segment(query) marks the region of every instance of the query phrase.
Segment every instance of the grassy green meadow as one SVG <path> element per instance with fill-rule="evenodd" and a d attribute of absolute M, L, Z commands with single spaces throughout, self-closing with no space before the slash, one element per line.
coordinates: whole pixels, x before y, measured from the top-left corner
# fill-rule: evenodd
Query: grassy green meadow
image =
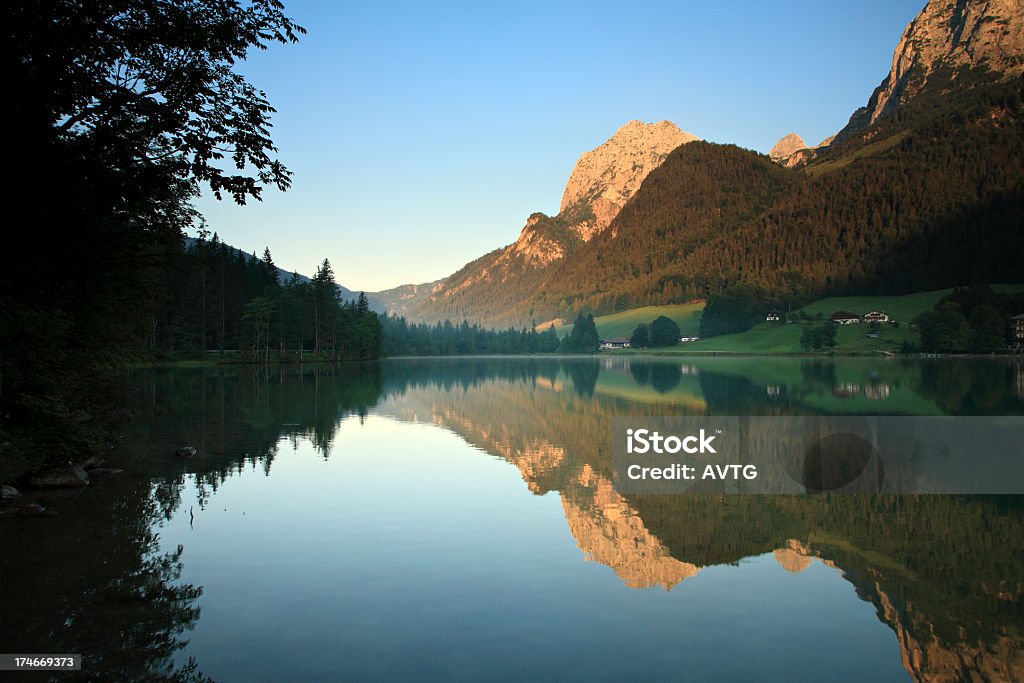
<path fill-rule="evenodd" d="M 682 336 L 698 336 L 701 316 L 703 311 L 704 304 L 683 304 L 679 305 L 649 306 L 597 317 L 594 318 L 599 336 L 603 339 L 630 337 L 637 326 L 641 324 L 649 324 L 658 317 L 663 315 L 673 320 L 679 325 Z M 574 325 L 555 322 L 556 331 L 560 337 L 570 334 Z M 547 325 L 543 325 L 540 330 L 547 329 Z"/>
<path fill-rule="evenodd" d="M 802 310 L 810 319 L 810 324 L 820 325 L 836 311 L 846 310 L 861 314 L 874 310 L 885 311 L 898 325 L 883 325 L 877 330 L 878 338 L 868 338 L 869 326 L 865 324 L 838 326 L 835 352 L 840 354 L 865 355 L 899 351 L 904 341 L 917 342 L 917 335 L 910 327 L 910 321 L 919 314 L 934 307 L 937 302 L 954 290 L 944 289 L 898 296 L 868 296 L 830 297 L 818 300 L 792 312 L 799 314 Z M 644 354 L 715 353 L 760 354 L 804 353 L 799 341 L 804 327 L 802 323 L 762 322 L 746 332 L 720 336 L 663 349 L 644 349 Z M 595 318 L 598 333 L 602 339 L 629 337 L 638 324 L 650 322 L 664 314 L 678 323 L 683 337 L 698 337 L 703 303 L 644 307 Z M 1024 285 L 993 285 L 993 289 L 1000 292 L 1024 292 Z M 555 322 L 559 337 L 569 333 L 574 326 Z"/>

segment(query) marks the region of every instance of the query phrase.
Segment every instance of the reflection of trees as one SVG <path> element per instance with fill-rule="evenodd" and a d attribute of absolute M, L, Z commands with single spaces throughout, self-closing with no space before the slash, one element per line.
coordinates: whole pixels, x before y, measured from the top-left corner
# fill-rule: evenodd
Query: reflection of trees
<path fill-rule="evenodd" d="M 365 415 L 381 393 L 380 367 L 375 364 L 349 364 L 342 366 L 329 365 L 158 370 L 136 372 L 132 382 L 138 388 L 136 411 L 149 414 L 138 422 L 132 443 L 139 444 L 136 464 L 118 458 L 128 472 L 79 498 L 54 501 L 63 514 L 26 523 L 4 524 L 0 546 L 5 558 L 0 568 L 0 642 L 13 651 L 48 653 L 81 653 L 84 658 L 80 679 L 122 681 L 205 681 L 195 662 L 176 666 L 174 654 L 187 644 L 186 635 L 198 622 L 201 588 L 180 582 L 187 548 L 161 549 L 157 528 L 183 505 L 182 492 L 190 479 L 197 491 L 197 503 L 201 508 L 223 480 L 247 463 L 269 470 L 282 436 L 308 437 L 326 457 L 341 419 L 350 414 Z M 171 455 L 176 447 L 194 444 L 200 454 L 185 462 Z"/>
<path fill-rule="evenodd" d="M 640 361 L 632 361 L 629 365 L 629 370 L 632 377 L 638 386 L 642 387 L 647 386 L 650 382 L 651 363 Z"/>
<path fill-rule="evenodd" d="M 580 397 L 588 398 L 593 396 L 601 370 L 597 362 L 579 362 L 567 361 L 563 366 L 572 380 L 573 386 L 576 392 Z"/>
<path fill-rule="evenodd" d="M 744 377 L 703 371 L 700 375 L 700 386 L 709 407 L 709 414 L 728 415 L 774 415 L 799 414 L 803 412 L 787 401 L 773 400 L 768 394 L 765 387 L 759 385 Z"/>
<path fill-rule="evenodd" d="M 203 589 L 180 582 L 183 548 L 163 552 L 153 526 L 162 513 L 144 476 L 106 484 L 118 490 L 113 495 L 91 496 L 59 516 L 36 520 L 31 524 L 5 524 L 2 542 L 5 555 L 0 583 L 0 641 L 9 649 L 21 652 L 58 653 L 82 653 L 83 666 L 81 674 L 61 674 L 61 680 L 160 681 L 206 681 L 194 662 L 176 667 L 172 657 L 188 642 L 184 637 L 200 617 L 197 602 Z"/>
<path fill-rule="evenodd" d="M 970 361 L 951 362 L 941 361 L 921 363 L 920 393 L 935 400 L 942 409 L 950 414 L 975 415 L 1019 414 L 1024 412 L 1024 397 L 1018 396 L 1014 390 L 1015 377 L 1013 364 L 1000 362 Z"/>
<path fill-rule="evenodd" d="M 201 498 L 244 463 L 257 464 L 268 474 L 276 455 L 278 443 L 283 437 L 308 438 L 319 452 L 328 456 L 339 422 L 349 414 L 364 416 L 380 397 L 382 389 L 380 364 L 375 363 L 329 364 L 226 367 L 143 371 L 136 374 L 136 385 L 142 387 L 139 409 L 151 414 L 146 422 L 140 421 L 135 441 L 160 447 L 162 457 L 184 443 L 198 447 L 200 456 L 189 464 Z M 158 500 L 173 500 L 173 490 L 183 484 L 168 473 L 157 492 Z"/>
<path fill-rule="evenodd" d="M 813 385 L 821 387 L 830 392 L 837 382 L 835 370 L 835 365 L 834 361 L 814 360 L 802 361 L 800 365 L 801 376 L 805 385 Z"/>
<path fill-rule="evenodd" d="M 629 366 L 630 373 L 634 381 L 641 387 L 649 386 L 659 393 L 664 394 L 669 392 L 677 386 L 682 381 L 682 368 L 677 362 L 660 362 L 632 361 Z"/>
<path fill-rule="evenodd" d="M 682 374 L 680 366 L 674 362 L 669 364 L 655 364 L 651 369 L 651 385 L 654 390 L 660 393 L 667 393 L 676 387 L 682 381 Z"/>
<path fill-rule="evenodd" d="M 514 382 L 522 380 L 532 383 L 540 377 L 552 383 L 556 380 L 562 367 L 568 362 L 550 358 L 524 357 L 511 360 L 507 358 L 430 358 L 388 361 L 382 362 L 384 381 L 382 390 L 386 396 L 421 387 L 433 387 L 447 390 L 458 387 L 463 389 L 479 385 L 483 382 L 498 379 Z"/>

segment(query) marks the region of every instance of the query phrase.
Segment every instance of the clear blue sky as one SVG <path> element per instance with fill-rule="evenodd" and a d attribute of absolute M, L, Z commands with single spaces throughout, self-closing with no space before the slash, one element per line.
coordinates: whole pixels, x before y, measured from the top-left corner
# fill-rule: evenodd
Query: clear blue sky
<path fill-rule="evenodd" d="M 795 131 L 813 145 L 840 129 L 887 73 L 901 32 L 924 5 L 924 0 L 889 0 L 772 2 L 740 0 L 724 3 L 441 3 L 367 3 L 285 0 L 287 12 L 310 32 L 299 44 L 256 53 L 240 68 L 276 106 L 273 134 L 282 160 L 295 174 L 290 192 L 266 191 L 264 201 L 241 208 L 203 196 L 198 206 L 224 241 L 251 252 L 269 246 L 279 266 L 309 274 L 324 257 L 330 258 L 341 285 L 368 291 L 443 278 L 474 258 L 514 240 L 531 212 L 556 213 L 567 178 L 580 154 L 602 143 L 628 120 L 669 121 L 705 139 L 767 152 L 781 136 Z"/>

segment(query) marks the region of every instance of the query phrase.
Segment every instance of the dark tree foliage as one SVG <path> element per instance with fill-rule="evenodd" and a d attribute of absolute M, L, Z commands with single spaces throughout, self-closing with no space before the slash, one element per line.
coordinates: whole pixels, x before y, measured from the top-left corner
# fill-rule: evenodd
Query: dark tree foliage
<path fill-rule="evenodd" d="M 744 283 L 718 292 L 708 299 L 701 320 L 701 336 L 706 337 L 746 331 L 758 322 L 764 320 L 766 313 L 776 306 L 778 300 L 761 287 Z"/>
<path fill-rule="evenodd" d="M 165 278 L 159 289 L 166 294 L 149 311 L 147 354 L 156 357 L 179 357 L 214 351 L 241 351 L 241 359 L 263 361 L 276 360 L 283 352 L 291 360 L 305 352 L 314 353 L 317 359 L 358 360 L 377 358 L 381 354 L 382 328 L 379 316 L 370 310 L 365 293 L 350 301 L 342 301 L 331 265 L 326 259 L 319 265 L 313 278 L 309 280 L 294 276 L 281 283 L 268 247 L 261 260 L 227 246 L 214 235 L 210 240 L 195 240 L 181 251 L 165 253 L 161 272 Z"/>
<path fill-rule="evenodd" d="M 929 353 L 988 353 L 1005 351 L 1010 344 L 1010 319 L 1024 310 L 1024 294 L 995 293 L 989 286 L 982 286 L 958 288 L 938 302 L 932 310 L 921 313 L 913 320 L 921 339 L 920 350 Z"/>
<path fill-rule="evenodd" d="M 647 348 L 650 344 L 650 335 L 647 325 L 641 324 L 636 327 L 633 332 L 630 339 L 631 347 L 634 348 Z"/>
<path fill-rule="evenodd" d="M 971 333 L 969 324 L 958 305 L 950 301 L 937 305 L 935 309 L 920 314 L 912 321 L 918 328 L 921 341 L 921 349 L 927 352 L 960 353 L 967 351 Z"/>
<path fill-rule="evenodd" d="M 260 196 L 262 186 L 288 187 L 290 173 L 273 156 L 275 149 L 269 135 L 271 108 L 264 95 L 234 70 L 250 49 L 294 41 L 304 30 L 288 18 L 277 0 L 251 0 L 245 3 L 193 0 L 87 2 L 14 0 L 0 8 L 4 45 L 1 59 L 8 99 L 5 103 L 8 159 L 3 183 L 8 213 L 30 217 L 17 237 L 4 245 L 0 284 L 0 447 L 5 455 L 64 457 L 97 443 L 113 418 L 120 389 L 112 384 L 107 369 L 126 361 L 151 335 L 152 310 L 168 293 L 159 289 L 165 256 L 179 250 L 183 233 L 197 218 L 191 203 L 201 185 L 241 203 Z"/>
<path fill-rule="evenodd" d="M 841 146 L 807 169 L 805 182 L 779 199 L 772 208 L 733 235 L 706 242 L 681 264 L 688 271 L 727 274 L 765 288 L 776 297 L 798 299 L 833 294 L 896 294 L 983 282 L 1018 282 L 1024 280 L 1024 264 L 1016 255 L 1024 251 L 1024 174 L 1019 160 L 1024 157 L 1024 108 L 1021 79 L 995 84 L 983 73 L 961 72 L 953 85 L 938 77 L 895 117 L 884 119 L 855 142 Z"/>
<path fill-rule="evenodd" d="M 580 314 L 576 319 L 572 332 L 563 339 L 558 350 L 563 353 L 595 353 L 600 345 L 600 339 L 598 335 L 593 315 L 588 313 L 587 315 Z"/>
<path fill-rule="evenodd" d="M 816 327 L 809 324 L 804 326 L 801 334 L 800 343 L 802 349 L 807 351 L 832 350 L 836 345 L 836 341 L 837 329 L 835 324 L 831 322 L 827 322 L 824 324 Z"/>
<path fill-rule="evenodd" d="M 998 308 L 988 304 L 984 304 L 975 308 L 969 320 L 969 324 L 972 331 L 968 346 L 969 350 L 975 353 L 992 353 L 1006 350 L 1008 344 L 1007 333 L 1009 326 L 1006 318 Z"/>
<path fill-rule="evenodd" d="M 46 151 L 78 158 L 83 164 L 102 168 L 126 181 L 141 173 L 144 178 L 168 180 L 181 189 L 192 190 L 197 182 L 206 184 L 219 196 L 225 191 L 240 203 L 260 196 L 262 185 L 273 184 L 285 189 L 290 173 L 271 155 L 276 150 L 269 135 L 271 107 L 264 94 L 233 70 L 252 48 L 265 49 L 272 43 L 294 42 L 305 31 L 283 14 L 283 5 L 276 0 L 217 2 L 209 0 L 173 0 L 157 3 L 126 0 L 80 3 L 41 0 L 5 4 L 4 16 L 9 74 L 18 97 L 8 105 L 18 123 L 24 123 L 33 142 L 49 143 Z"/>
<path fill-rule="evenodd" d="M 680 336 L 681 332 L 679 326 L 672 320 L 665 316 L 659 316 L 650 324 L 650 345 L 653 347 L 669 347 L 678 345 L 680 341 Z"/>

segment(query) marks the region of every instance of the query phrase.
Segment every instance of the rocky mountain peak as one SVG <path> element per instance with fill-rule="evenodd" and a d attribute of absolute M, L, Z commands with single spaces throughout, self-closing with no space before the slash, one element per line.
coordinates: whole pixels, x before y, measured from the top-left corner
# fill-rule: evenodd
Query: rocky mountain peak
<path fill-rule="evenodd" d="M 840 134 L 840 139 L 864 128 L 908 101 L 922 89 L 938 68 L 986 67 L 1010 77 L 1024 73 L 1024 0 L 930 0 L 905 31 L 895 51 L 890 72 L 874 92 L 867 106 L 855 112 L 847 128 Z"/>
<path fill-rule="evenodd" d="M 807 148 L 808 146 L 802 137 L 794 133 L 790 133 L 779 140 L 769 153 L 769 157 L 774 161 L 778 162 L 791 156 L 797 152 Z"/>
<path fill-rule="evenodd" d="M 794 168 L 804 166 L 816 158 L 820 150 L 829 146 L 835 139 L 837 134 L 830 136 L 819 144 L 813 147 L 808 146 L 803 138 L 796 134 L 789 134 L 779 140 L 769 153 L 769 157 L 778 164 L 787 168 Z"/>
<path fill-rule="evenodd" d="M 606 142 L 580 157 L 567 183 L 560 208 L 562 214 L 578 206 L 585 205 L 594 216 L 578 231 L 584 240 L 606 228 L 651 171 L 658 167 L 676 147 L 700 138 L 678 128 L 674 123 L 667 121 L 649 124 L 634 119 L 623 126 Z"/>
<path fill-rule="evenodd" d="M 429 288 L 422 287 L 412 292 L 400 292 L 394 305 L 408 304 L 406 308 L 446 310 L 464 298 L 479 296 L 478 292 L 507 287 L 506 283 L 516 281 L 524 272 L 543 269 L 565 258 L 608 226 L 650 173 L 662 164 L 671 152 L 680 145 L 700 139 L 668 121 L 650 124 L 635 120 L 624 125 L 606 142 L 580 157 L 566 187 L 559 214 L 552 217 L 537 212 L 529 216 L 516 241 L 506 247 L 485 255 Z"/>

